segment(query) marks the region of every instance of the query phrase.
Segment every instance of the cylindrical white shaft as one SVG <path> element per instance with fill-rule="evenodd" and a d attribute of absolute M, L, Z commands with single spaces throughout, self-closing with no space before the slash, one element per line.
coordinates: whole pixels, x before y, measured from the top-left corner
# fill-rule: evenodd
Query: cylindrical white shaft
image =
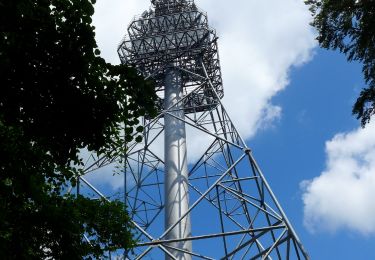
<path fill-rule="evenodd" d="M 182 121 L 170 115 L 166 114 L 164 118 L 165 122 L 165 228 L 167 229 L 178 221 L 178 219 L 186 213 L 189 207 L 188 178 L 187 159 L 186 140 L 185 123 Z M 170 68 L 165 75 L 165 99 L 164 104 L 166 109 L 178 103 L 183 98 L 183 88 L 181 80 L 181 75 L 180 71 L 174 68 Z M 186 238 L 191 236 L 191 227 L 189 214 L 180 223 L 167 234 L 166 239 L 177 239 Z M 189 241 L 169 243 L 169 245 L 186 251 L 191 252 L 193 243 Z M 178 260 L 191 260 L 191 255 L 175 250 L 168 249 Z M 184 118 L 183 105 L 179 104 L 173 107 L 171 114 L 179 118 Z M 166 255 L 166 259 L 169 260 L 171 258 Z"/>

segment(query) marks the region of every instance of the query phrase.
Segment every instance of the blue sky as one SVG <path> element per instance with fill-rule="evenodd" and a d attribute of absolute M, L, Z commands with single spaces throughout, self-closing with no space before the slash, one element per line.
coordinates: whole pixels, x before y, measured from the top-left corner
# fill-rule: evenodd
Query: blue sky
<path fill-rule="evenodd" d="M 319 49 L 314 39 L 316 34 L 309 25 L 310 15 L 301 0 L 234 0 L 230 2 L 223 0 L 196 0 L 197 4 L 208 13 L 210 23 L 218 32 L 223 77 L 226 96 L 224 103 L 238 128 L 247 141 L 284 209 L 295 227 L 303 243 L 313 259 L 325 260 L 334 259 L 375 259 L 375 204 L 372 200 L 375 196 L 375 127 L 372 123 L 364 130 L 360 129 L 359 123 L 351 114 L 352 107 L 361 89 L 364 85 L 360 64 L 346 62 L 344 55 L 336 52 Z M 149 8 L 149 0 L 98 0 L 94 22 L 96 27 L 98 44 L 108 62 L 118 63 L 116 48 L 133 16 Z M 107 189 L 118 188 L 116 182 L 102 177 L 101 182 L 107 183 Z M 190 158 L 200 151 L 193 144 L 189 150 Z M 193 141 L 200 138 L 192 136 Z"/>
<path fill-rule="evenodd" d="M 352 105 L 363 83 L 360 64 L 348 64 L 342 54 L 317 49 L 314 57 L 310 62 L 302 67 L 291 70 L 291 83 L 287 89 L 274 97 L 272 101 L 283 108 L 283 116 L 270 128 L 259 132 L 249 143 L 254 150 L 255 155 L 266 174 L 270 183 L 310 254 L 313 259 L 371 259 L 375 258 L 374 248 L 375 244 L 374 236 L 370 234 L 363 234 L 356 230 L 346 228 L 342 226 L 337 230 L 321 230 L 311 231 L 304 224 L 303 205 L 301 184 L 303 180 L 316 178 L 326 167 L 325 142 L 331 140 L 338 132 L 349 132 L 358 127 L 359 123 L 351 114 Z M 348 207 L 348 215 L 352 209 Z M 336 196 L 342 196 L 338 192 Z M 333 187 L 336 183 L 331 183 Z"/>

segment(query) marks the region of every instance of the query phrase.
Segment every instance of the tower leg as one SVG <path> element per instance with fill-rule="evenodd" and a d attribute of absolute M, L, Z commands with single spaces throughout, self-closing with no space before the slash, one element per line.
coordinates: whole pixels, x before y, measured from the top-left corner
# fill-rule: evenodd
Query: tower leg
<path fill-rule="evenodd" d="M 186 213 L 189 207 L 188 178 L 187 159 L 186 140 L 185 123 L 166 113 L 164 118 L 165 122 L 165 229 L 167 229 L 178 221 L 179 218 Z M 165 78 L 165 107 L 166 109 L 178 103 L 183 98 L 183 92 L 180 71 L 174 68 L 170 68 L 167 72 Z M 166 239 L 179 239 L 186 238 L 191 236 L 191 227 L 189 214 L 183 220 L 168 233 Z M 192 251 L 192 241 L 184 241 L 171 243 L 169 245 L 175 248 L 190 252 Z M 191 255 L 175 250 L 170 249 L 170 251 L 178 260 L 191 260 Z M 184 114 L 183 105 L 176 105 L 170 113 L 179 118 L 184 118 Z M 166 260 L 170 259 L 167 255 Z"/>

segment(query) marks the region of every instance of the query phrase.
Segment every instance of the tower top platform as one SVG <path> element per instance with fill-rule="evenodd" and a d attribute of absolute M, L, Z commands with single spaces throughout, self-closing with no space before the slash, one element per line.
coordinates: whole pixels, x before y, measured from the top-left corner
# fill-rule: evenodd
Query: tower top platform
<path fill-rule="evenodd" d="M 144 76 L 154 80 L 156 92 L 160 98 L 158 105 L 161 111 L 163 107 L 163 94 L 165 86 L 164 82 L 166 73 L 171 67 L 180 70 L 184 92 L 185 109 L 186 113 L 208 110 L 217 105 L 218 99 L 224 96 L 218 51 L 216 31 L 208 26 L 207 14 L 197 8 L 193 0 L 151 0 L 151 8 L 133 19 L 127 29 L 128 34 L 124 38 L 119 47 L 118 52 L 122 63 L 134 66 Z M 213 94 L 211 84 L 215 90 L 217 94 Z M 194 96 L 189 94 L 194 91 Z M 200 91 L 195 91 L 199 87 Z"/>
<path fill-rule="evenodd" d="M 152 5 L 154 6 L 155 14 L 156 15 L 163 15 L 167 14 L 176 13 L 188 10 L 195 6 L 195 5 L 193 0 L 151 0 Z"/>

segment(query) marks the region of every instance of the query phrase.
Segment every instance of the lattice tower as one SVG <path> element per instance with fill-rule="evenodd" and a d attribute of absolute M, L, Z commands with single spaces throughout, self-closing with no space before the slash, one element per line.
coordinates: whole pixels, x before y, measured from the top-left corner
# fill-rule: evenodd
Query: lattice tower
<path fill-rule="evenodd" d="M 209 27 L 206 13 L 198 9 L 193 0 L 151 0 L 152 4 L 150 9 L 134 19 L 129 25 L 127 34 L 117 49 L 122 63 L 135 66 L 141 74 L 155 82 L 155 89 L 159 97 L 158 106 L 159 112 L 156 118 L 143 117 L 144 139 L 142 143 L 130 143 L 122 164 L 118 158 L 97 157 L 91 156 L 84 171 L 88 174 L 98 171 L 104 172 L 116 168 L 119 175 L 124 176 L 123 195 L 138 233 L 138 244 L 133 252 L 116 252 L 126 259 L 232 259 L 310 259 L 265 178 L 252 153 L 234 126 L 221 101 L 224 95 L 217 44 L 217 37 L 215 31 Z M 195 135 L 199 134 L 208 143 L 202 142 L 202 155 L 193 154 L 196 161 L 188 163 L 186 129 Z M 81 184 L 98 196 L 108 197 L 82 175 Z M 164 144 L 164 157 L 159 147 Z"/>

